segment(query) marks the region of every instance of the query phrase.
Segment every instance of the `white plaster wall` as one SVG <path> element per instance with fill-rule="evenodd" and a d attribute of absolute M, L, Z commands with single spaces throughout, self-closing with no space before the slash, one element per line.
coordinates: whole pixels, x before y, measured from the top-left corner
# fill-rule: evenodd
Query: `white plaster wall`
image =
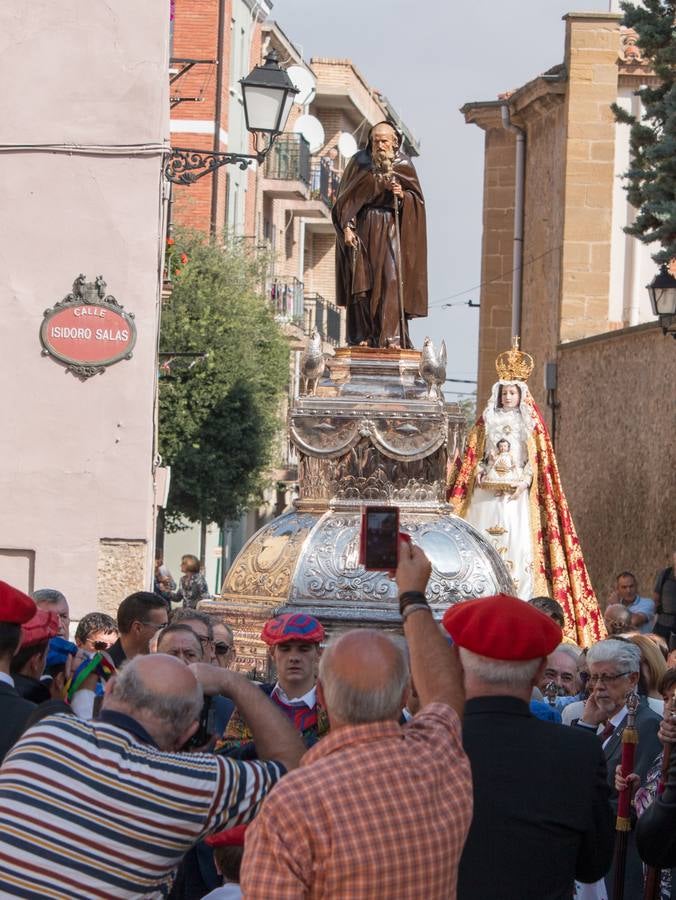
<path fill-rule="evenodd" d="M 617 123 L 616 127 L 614 168 L 615 176 L 613 199 L 611 242 L 611 282 L 609 304 L 609 318 L 611 322 L 635 325 L 654 319 L 646 287 L 656 273 L 656 267 L 651 258 L 651 247 L 624 233 L 623 228 L 632 223 L 635 212 L 634 208 L 628 203 L 621 176 L 629 168 L 629 126 Z M 618 105 L 637 116 L 641 115 L 641 104 L 631 88 L 622 88 L 617 99 Z"/>
<path fill-rule="evenodd" d="M 84 0 L 56 4 L 51 0 L 5 0 L 0 6 L 0 193 L 0 307 L 3 311 L 0 333 L 0 380 L 3 412 L 0 447 L 0 579 L 3 547 L 29 548 L 35 551 L 34 587 L 54 586 L 67 594 L 74 619 L 95 607 L 98 546 L 101 538 L 140 539 L 147 542 L 145 586 L 149 585 L 152 567 L 154 419 L 161 255 L 163 243 L 162 148 L 168 137 L 168 0 L 116 0 L 115 4 Z M 52 359 L 41 356 L 39 333 L 44 311 L 67 294 L 80 271 L 90 280 L 102 273 L 112 294 L 135 316 L 138 336 L 132 359 L 109 367 L 105 373 L 81 382 Z M 66 145 L 90 148 L 87 153 L 40 152 L 34 145 Z"/>

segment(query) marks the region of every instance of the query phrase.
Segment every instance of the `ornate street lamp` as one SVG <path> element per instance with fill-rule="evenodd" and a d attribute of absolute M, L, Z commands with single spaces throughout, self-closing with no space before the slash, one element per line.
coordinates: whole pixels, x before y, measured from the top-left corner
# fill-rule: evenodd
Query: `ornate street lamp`
<path fill-rule="evenodd" d="M 658 317 L 664 334 L 670 333 L 676 340 L 676 279 L 669 272 L 666 264 L 662 264 L 659 272 L 647 287 L 654 315 Z"/>
<path fill-rule="evenodd" d="M 262 163 L 277 137 L 284 129 L 295 96 L 298 92 L 286 72 L 280 67 L 276 51 L 272 50 L 267 56 L 264 65 L 255 67 L 241 82 L 244 111 L 247 129 L 254 134 L 254 154 L 248 154 L 208 151 L 186 148 L 173 148 L 165 168 L 165 177 L 171 182 L 179 184 L 191 184 L 223 165 L 234 164 L 244 170 L 255 160 Z"/>

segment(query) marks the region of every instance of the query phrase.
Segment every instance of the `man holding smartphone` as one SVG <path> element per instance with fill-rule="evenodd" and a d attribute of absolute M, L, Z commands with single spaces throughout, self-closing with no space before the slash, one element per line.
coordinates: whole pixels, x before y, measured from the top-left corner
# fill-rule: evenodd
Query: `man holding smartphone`
<path fill-rule="evenodd" d="M 383 900 L 422 896 L 427 900 L 455 900 L 458 865 L 472 814 L 470 767 L 462 747 L 460 723 L 464 700 L 461 672 L 456 651 L 442 635 L 423 594 L 432 568 L 423 551 L 401 539 L 396 573 L 404 631 L 409 646 L 411 671 L 422 708 L 408 724 L 398 724 L 408 697 L 410 682 L 407 660 L 401 648 L 384 633 L 369 629 L 350 630 L 327 645 L 319 664 L 318 698 L 328 714 L 331 728 L 327 736 L 305 754 L 298 772 L 289 774 L 266 801 L 247 835 L 241 882 L 246 900 L 279 900 L 290 897 L 348 897 L 355 900 L 377 896 Z"/>

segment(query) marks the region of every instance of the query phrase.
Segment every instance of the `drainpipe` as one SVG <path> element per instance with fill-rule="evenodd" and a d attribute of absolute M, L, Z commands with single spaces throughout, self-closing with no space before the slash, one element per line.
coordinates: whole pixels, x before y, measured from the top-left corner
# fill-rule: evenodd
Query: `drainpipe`
<path fill-rule="evenodd" d="M 511 122 L 509 107 L 505 104 L 501 108 L 502 126 L 516 135 L 515 178 L 514 227 L 512 278 L 512 323 L 511 328 L 512 338 L 520 336 L 521 328 L 522 290 L 523 238 L 524 212 L 525 164 L 526 139 L 524 130 Z"/>
<path fill-rule="evenodd" d="M 641 244 L 638 238 L 634 236 L 627 236 L 627 248 L 629 280 L 629 299 L 628 322 L 629 326 L 634 326 L 640 323 L 640 298 L 644 290 L 641 277 Z M 642 117 L 642 107 L 640 97 L 634 96 L 632 100 L 632 113 L 639 121 Z M 633 224 L 636 218 L 637 210 L 628 203 L 629 213 L 629 224 Z"/>
<path fill-rule="evenodd" d="M 224 72 L 224 38 L 225 16 L 225 0 L 219 0 L 218 13 L 218 22 L 216 75 L 213 152 L 220 152 L 220 136 L 222 117 L 222 96 Z M 210 214 L 210 237 L 216 236 L 218 229 L 218 193 L 220 168 L 215 168 L 212 174 L 212 184 Z"/>

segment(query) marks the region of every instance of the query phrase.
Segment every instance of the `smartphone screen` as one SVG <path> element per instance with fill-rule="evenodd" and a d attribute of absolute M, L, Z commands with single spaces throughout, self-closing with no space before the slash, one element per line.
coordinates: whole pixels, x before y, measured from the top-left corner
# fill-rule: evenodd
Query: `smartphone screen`
<path fill-rule="evenodd" d="M 363 564 L 366 569 L 377 570 L 387 570 L 396 569 L 398 560 L 399 509 L 395 507 L 386 508 L 382 507 L 367 507 L 364 512 L 364 541 Z"/>

